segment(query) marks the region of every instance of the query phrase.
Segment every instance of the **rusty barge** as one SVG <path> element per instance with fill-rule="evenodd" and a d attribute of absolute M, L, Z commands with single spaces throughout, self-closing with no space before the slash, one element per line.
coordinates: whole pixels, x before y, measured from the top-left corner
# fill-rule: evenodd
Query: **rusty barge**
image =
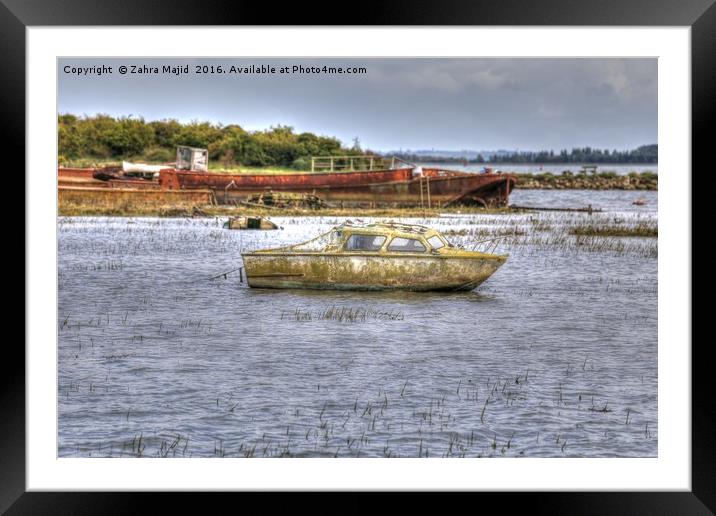
<path fill-rule="evenodd" d="M 505 206 L 517 179 L 510 174 L 479 174 L 429 168 L 423 169 L 418 175 L 414 168 L 362 171 L 289 173 L 280 175 L 244 174 L 223 174 L 174 170 L 164 170 L 159 173 L 160 188 L 170 190 L 199 189 L 212 189 L 219 203 L 230 204 L 234 201 L 244 200 L 258 193 L 269 191 L 314 195 L 326 202 L 348 206 L 382 205 L 395 206 L 448 206 L 454 204 L 478 204 L 484 206 Z"/>
<path fill-rule="evenodd" d="M 176 167 L 161 168 L 150 178 L 140 179 L 120 174 L 99 173 L 95 170 L 82 173 L 77 170 L 60 169 L 60 187 L 72 181 L 91 182 L 95 186 L 103 181 L 110 188 L 122 187 L 174 191 L 211 190 L 217 204 L 237 204 L 267 193 L 289 193 L 315 197 L 329 205 L 351 207 L 369 206 L 410 207 L 444 207 L 457 204 L 479 205 L 485 207 L 506 206 L 517 179 L 514 174 L 464 172 L 438 168 L 424 168 L 391 158 L 367 156 L 312 158 L 311 171 L 271 173 L 237 173 L 209 172 L 205 165 L 198 169 L 192 166 L 181 165 L 179 158 Z M 63 180 L 63 176 L 72 174 L 72 179 Z"/>

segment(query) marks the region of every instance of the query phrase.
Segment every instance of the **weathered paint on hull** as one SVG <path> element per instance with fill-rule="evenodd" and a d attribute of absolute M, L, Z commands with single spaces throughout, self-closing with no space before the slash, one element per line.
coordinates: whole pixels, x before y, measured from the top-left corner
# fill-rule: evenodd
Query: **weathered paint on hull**
<path fill-rule="evenodd" d="M 330 173 L 297 173 L 280 175 L 199 173 L 171 170 L 161 170 L 159 181 L 163 189 L 210 188 L 214 190 L 218 202 L 227 203 L 243 200 L 252 195 L 270 190 L 274 192 L 287 192 L 316 195 L 324 201 L 363 205 L 368 204 L 406 205 L 427 204 L 429 189 L 431 205 L 444 205 L 456 202 L 477 202 L 483 204 L 507 204 L 509 195 L 516 182 L 516 177 L 509 174 L 478 174 L 425 168 L 423 180 L 413 175 L 411 169 Z"/>
<path fill-rule="evenodd" d="M 314 195 L 324 201 L 335 204 L 342 203 L 346 206 L 388 205 L 393 206 L 415 206 L 421 204 L 420 185 L 416 182 L 401 182 L 360 186 L 323 187 L 307 188 L 272 189 L 273 193 L 284 191 L 297 194 Z M 460 202 L 490 205 L 505 205 L 515 183 L 504 179 L 479 186 L 471 186 L 469 179 L 457 178 L 447 178 L 439 183 L 435 181 L 430 184 L 431 191 L 430 202 L 431 206 L 444 206 Z M 249 197 L 266 190 L 252 190 L 220 189 L 215 191 L 217 202 L 227 204 L 248 199 Z M 425 190 L 422 197 L 423 206 L 428 206 L 427 194 Z"/>
<path fill-rule="evenodd" d="M 483 255 L 484 257 L 459 258 L 436 255 L 418 255 L 390 256 L 360 253 L 347 253 L 339 255 L 301 254 L 269 254 L 258 253 L 243 255 L 248 285 L 255 288 L 343 290 L 381 290 L 446 291 L 473 290 L 488 278 L 506 261 L 506 256 Z"/>
<path fill-rule="evenodd" d="M 396 169 L 368 171 L 269 174 L 230 174 L 183 171 L 172 169 L 164 169 L 159 172 L 159 180 L 126 179 L 114 179 L 94 185 L 115 188 L 126 188 L 176 190 L 211 189 L 214 193 L 216 202 L 227 204 L 245 200 L 258 193 L 269 191 L 316 195 L 323 200 L 348 206 L 382 205 L 393 206 L 428 205 L 428 189 L 432 206 L 444 206 L 453 203 L 475 203 L 483 205 L 506 205 L 518 178 L 511 174 L 479 174 L 433 168 L 423 168 L 423 179 L 413 175 L 411 168 Z M 72 169 L 58 168 L 58 180 L 61 184 L 76 180 L 92 181 L 96 173 L 106 169 Z"/>

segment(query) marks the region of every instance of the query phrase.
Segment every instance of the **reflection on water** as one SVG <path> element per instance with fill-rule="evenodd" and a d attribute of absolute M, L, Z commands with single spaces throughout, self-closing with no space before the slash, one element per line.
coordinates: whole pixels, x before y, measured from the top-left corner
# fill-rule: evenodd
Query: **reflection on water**
<path fill-rule="evenodd" d="M 519 237 L 499 250 L 511 254 L 506 264 L 475 292 L 452 293 L 364 292 L 248 289 L 235 273 L 212 280 L 207 279 L 240 266 L 240 251 L 301 241 L 340 221 L 336 218 L 276 218 L 283 231 L 229 231 L 215 219 L 64 218 L 59 221 L 59 456 L 248 456 L 370 457 L 427 456 L 654 457 L 657 452 L 657 264 L 654 239 L 628 238 L 628 245 L 572 245 L 559 228 L 587 220 L 588 214 L 533 213 L 413 220 L 459 233 L 451 239 L 468 243 L 460 231 L 519 229 Z M 591 217 L 639 221 L 656 219 L 656 196 L 650 210 L 634 210 L 626 196 L 619 207 Z"/>

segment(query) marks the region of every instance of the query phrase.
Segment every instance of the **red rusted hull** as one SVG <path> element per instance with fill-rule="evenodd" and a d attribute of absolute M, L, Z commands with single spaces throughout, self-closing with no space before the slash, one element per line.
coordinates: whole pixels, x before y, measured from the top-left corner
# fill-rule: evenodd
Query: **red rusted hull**
<path fill-rule="evenodd" d="M 276 175 L 256 174 L 226 174 L 162 170 L 159 179 L 162 189 L 183 189 L 206 188 L 214 190 L 217 202 L 230 203 L 265 191 L 313 194 L 325 201 L 347 205 L 383 205 L 404 206 L 427 205 L 442 206 L 458 203 L 479 204 L 487 206 L 506 205 L 510 193 L 515 185 L 516 177 L 509 174 L 478 174 L 436 169 L 423 169 L 423 180 L 409 168 L 387 170 L 328 173 L 292 173 Z"/>
<path fill-rule="evenodd" d="M 85 169 L 73 168 L 63 168 L 58 168 L 58 186 L 63 187 L 111 188 L 146 189 L 156 190 L 160 188 L 159 181 L 131 178 L 112 177 L 111 173 L 106 175 L 109 179 L 101 180 L 96 178 L 98 171 L 105 171 L 109 169 L 105 168 L 103 169 L 89 168 Z M 117 168 L 110 170 L 120 170 Z"/>
<path fill-rule="evenodd" d="M 509 174 L 478 174 L 431 168 L 423 168 L 423 178 L 413 174 L 413 169 L 405 168 L 371 171 L 270 174 L 231 174 L 183 171 L 172 169 L 161 170 L 158 182 L 139 179 L 112 179 L 108 181 L 100 181 L 94 178 L 95 169 L 69 169 L 59 168 L 58 181 L 61 186 L 87 186 L 113 188 L 180 190 L 209 189 L 213 191 L 217 202 L 226 204 L 244 200 L 256 194 L 269 191 L 312 194 L 327 202 L 351 206 L 383 205 L 388 206 L 443 206 L 460 203 L 493 206 L 507 205 L 509 196 L 516 182 L 516 176 Z"/>
<path fill-rule="evenodd" d="M 58 179 L 69 178 L 76 178 L 80 179 L 93 180 L 93 175 L 96 169 L 92 168 L 74 168 L 58 167 Z"/>

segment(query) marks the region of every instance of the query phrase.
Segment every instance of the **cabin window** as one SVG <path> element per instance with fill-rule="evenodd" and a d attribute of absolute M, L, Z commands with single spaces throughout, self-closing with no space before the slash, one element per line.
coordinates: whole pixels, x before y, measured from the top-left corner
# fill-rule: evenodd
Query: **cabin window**
<path fill-rule="evenodd" d="M 345 245 L 345 250 L 352 251 L 376 251 L 380 250 L 386 238 L 385 236 L 365 235 L 354 234 L 350 236 Z"/>
<path fill-rule="evenodd" d="M 340 245 L 342 237 L 343 236 L 341 231 L 331 231 L 306 242 L 292 246 L 291 249 L 298 251 L 323 251 L 327 249 L 334 248 Z"/>
<path fill-rule="evenodd" d="M 439 249 L 445 246 L 444 242 L 436 235 L 434 235 L 428 239 L 428 243 L 432 246 L 433 249 Z"/>
<path fill-rule="evenodd" d="M 333 246 L 339 245 L 341 241 L 343 236 L 341 231 L 333 231 L 329 233 L 328 245 Z"/>
<path fill-rule="evenodd" d="M 397 252 L 402 252 L 419 253 L 427 251 L 425 247 L 420 240 L 409 238 L 395 237 L 391 242 L 388 247 L 388 251 Z"/>

